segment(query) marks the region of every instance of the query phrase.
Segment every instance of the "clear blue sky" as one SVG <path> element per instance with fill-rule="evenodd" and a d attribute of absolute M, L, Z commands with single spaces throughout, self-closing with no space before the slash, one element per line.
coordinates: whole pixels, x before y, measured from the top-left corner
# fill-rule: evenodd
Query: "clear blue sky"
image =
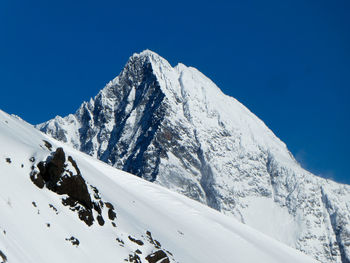
<path fill-rule="evenodd" d="M 350 183 L 349 164 L 350 90 L 350 1 L 302 0 L 267 1 L 253 0 L 229 1 L 101 1 L 31 1 L 1 0 L 0 5 L 0 108 L 9 113 L 13 113 L 34 124 L 45 121 L 57 115 L 66 115 L 75 111 L 82 102 L 95 95 L 107 82 L 118 74 L 131 54 L 148 48 L 158 53 L 174 65 L 180 62 L 197 68 L 212 79 L 226 93 L 238 99 L 259 117 L 281 138 L 304 167 L 315 173 L 341 182 Z"/>

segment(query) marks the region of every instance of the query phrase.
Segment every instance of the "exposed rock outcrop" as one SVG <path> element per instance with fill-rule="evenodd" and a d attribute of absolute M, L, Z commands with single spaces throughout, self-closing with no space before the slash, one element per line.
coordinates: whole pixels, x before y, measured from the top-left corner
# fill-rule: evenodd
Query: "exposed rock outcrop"
<path fill-rule="evenodd" d="M 97 212 L 96 219 L 100 226 L 104 225 L 105 221 L 102 215 L 102 211 L 105 204 L 108 210 L 108 214 L 109 220 L 113 222 L 116 218 L 116 213 L 112 204 L 108 202 L 106 204 L 101 200 L 101 197 L 97 188 L 89 185 L 87 183 L 84 179 L 78 166 L 74 159 L 70 156 L 67 157 L 68 162 L 66 162 L 66 156 L 63 148 L 58 148 L 44 161 L 40 161 L 37 165 L 38 171 L 33 165 L 30 177 L 33 183 L 40 188 L 46 187 L 59 195 L 64 195 L 62 202 L 64 205 L 69 206 L 72 211 L 76 211 L 80 219 L 85 222 L 89 226 L 91 226 L 95 220 L 93 211 Z M 89 192 L 89 187 L 93 191 Z M 57 213 L 57 208 L 53 208 Z M 34 158 L 32 162 L 36 162 Z"/>
<path fill-rule="evenodd" d="M 2 263 L 6 263 L 7 262 L 7 258 L 5 254 L 0 250 L 0 257 L 2 261 L 0 262 Z"/>

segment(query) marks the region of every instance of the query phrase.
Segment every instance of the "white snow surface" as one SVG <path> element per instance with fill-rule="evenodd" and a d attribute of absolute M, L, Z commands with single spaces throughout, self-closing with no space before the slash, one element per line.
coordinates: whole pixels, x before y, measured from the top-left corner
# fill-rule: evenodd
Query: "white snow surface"
<path fill-rule="evenodd" d="M 140 259 L 146 263 L 145 256 L 157 250 L 145 240 L 146 231 L 150 231 L 154 239 L 159 240 L 162 248 L 171 252 L 173 256 L 169 254 L 170 262 L 196 263 L 212 262 L 243 263 L 256 262 L 277 263 L 314 262 L 311 258 L 239 222 L 197 202 L 130 174 L 116 169 L 43 134 L 24 121 L 0 111 L 0 212 L 0 250 L 7 258 L 0 260 L 13 263 L 70 262 L 123 262 L 137 249 L 141 250 Z M 50 151 L 45 145 L 44 140 L 51 143 L 54 149 L 62 146 L 66 154 L 72 156 L 77 163 L 86 182 L 98 188 L 103 199 L 113 204 L 117 214 L 116 228 L 107 222 L 103 227 L 95 223 L 90 227 L 80 220 L 75 212 L 61 204 L 62 197 L 44 187 L 40 189 L 34 185 L 29 176 L 33 164 L 29 159 L 44 160 L 50 155 Z M 130 236 L 144 241 L 144 246 L 138 246 L 127 238 Z M 81 242 L 78 246 L 74 246 L 65 239 L 73 236 Z M 115 238 L 123 240 L 125 244 L 121 247 Z M 56 211 L 49 207 L 50 203 L 58 210 Z"/>
<path fill-rule="evenodd" d="M 303 169 L 296 161 L 285 145 L 264 123 L 237 100 L 224 94 L 211 80 L 194 68 L 179 64 L 173 68 L 164 58 L 151 51 L 147 50 L 131 57 L 120 75 L 108 83 L 95 98 L 83 103 L 76 113 L 63 118 L 59 117 L 37 126 L 42 131 L 70 145 L 115 167 L 125 170 L 203 203 L 303 252 L 322 262 L 343 263 L 350 262 L 350 187 L 318 177 Z"/>

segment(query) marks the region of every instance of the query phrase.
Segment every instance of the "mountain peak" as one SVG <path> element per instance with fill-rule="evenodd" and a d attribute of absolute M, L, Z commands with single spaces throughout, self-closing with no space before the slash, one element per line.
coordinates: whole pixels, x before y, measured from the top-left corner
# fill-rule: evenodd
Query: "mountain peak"
<path fill-rule="evenodd" d="M 148 49 L 143 50 L 142 52 L 138 53 L 134 53 L 133 56 L 140 57 L 150 57 L 155 56 L 160 57 L 160 55 L 155 52 Z"/>
<path fill-rule="evenodd" d="M 129 59 L 129 61 L 140 60 L 140 59 L 145 62 L 147 61 L 148 62 L 152 63 L 152 66 L 162 66 L 167 68 L 171 67 L 170 63 L 165 59 L 155 52 L 148 49 L 145 50 L 139 53 L 134 53 Z"/>
<path fill-rule="evenodd" d="M 350 258 L 350 247 L 346 241 L 350 239 L 349 222 L 341 219 L 350 216 L 350 205 L 339 202 L 340 198 L 338 191 L 342 186 L 315 176 L 300 167 L 286 147 L 263 122 L 238 101 L 226 95 L 206 76 L 194 68 L 179 64 L 173 68 L 168 61 L 149 49 L 132 56 L 119 76 L 111 82 L 88 104 L 83 104 L 77 112 L 64 118 L 60 121 L 52 120 L 38 126 L 42 131 L 68 143 L 76 148 L 113 166 L 176 191 L 250 225 L 285 243 L 308 253 L 322 262 L 341 262 L 342 258 Z M 344 192 L 350 201 L 350 188 L 346 186 Z M 288 222 L 287 228 L 280 222 Z"/>

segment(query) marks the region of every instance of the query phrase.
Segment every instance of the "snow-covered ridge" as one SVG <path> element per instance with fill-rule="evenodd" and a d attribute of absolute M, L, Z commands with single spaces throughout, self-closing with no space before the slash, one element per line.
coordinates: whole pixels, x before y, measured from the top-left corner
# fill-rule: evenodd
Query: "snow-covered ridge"
<path fill-rule="evenodd" d="M 76 148 L 113 166 L 149 180 L 192 198 L 258 229 L 275 238 L 312 256 L 322 262 L 350 262 L 350 188 L 318 177 L 304 170 L 295 160 L 284 143 L 280 141 L 266 125 L 237 100 L 224 94 L 212 81 L 194 68 L 179 64 L 174 68 L 163 58 L 151 51 L 145 51 L 131 57 L 118 77 L 111 81 L 89 102 L 84 102 L 75 114 L 62 118 L 58 118 L 36 126 L 41 130 L 57 139 L 68 143 Z"/>
<path fill-rule="evenodd" d="M 1 211 L 0 224 L 0 262 L 22 263 L 71 262 L 106 262 L 162 263 L 179 262 L 184 263 L 207 262 L 270 263 L 291 262 L 310 263 L 315 261 L 301 253 L 239 222 L 188 198 L 107 165 L 43 134 L 27 123 L 9 115 L 0 110 L 0 207 Z M 82 199 L 69 190 L 60 188 L 65 185 L 65 181 L 73 178 L 87 186 L 83 192 L 89 192 L 93 206 L 89 205 L 86 196 Z M 93 220 L 86 223 L 80 213 L 82 207 L 92 214 Z M 81 183 L 76 189 L 81 189 Z"/>

